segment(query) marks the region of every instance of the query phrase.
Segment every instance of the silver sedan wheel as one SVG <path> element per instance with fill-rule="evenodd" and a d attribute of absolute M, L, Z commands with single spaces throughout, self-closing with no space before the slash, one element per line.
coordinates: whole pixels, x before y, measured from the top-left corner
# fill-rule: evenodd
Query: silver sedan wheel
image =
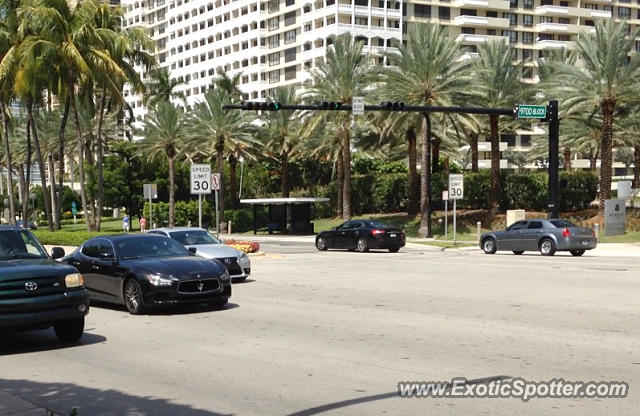
<path fill-rule="evenodd" d="M 549 256 L 553 255 L 555 252 L 555 247 L 553 242 L 549 239 L 544 239 L 540 244 L 540 251 L 542 255 Z"/>
<path fill-rule="evenodd" d="M 494 239 L 492 238 L 486 238 L 483 242 L 483 251 L 487 254 L 494 254 L 496 251 L 496 244 Z"/>

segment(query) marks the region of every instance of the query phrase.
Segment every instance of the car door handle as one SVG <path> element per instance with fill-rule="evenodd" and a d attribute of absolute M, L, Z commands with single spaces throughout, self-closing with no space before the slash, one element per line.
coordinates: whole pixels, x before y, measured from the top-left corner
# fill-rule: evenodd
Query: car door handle
<path fill-rule="evenodd" d="M 95 270 L 99 270 L 99 266 L 95 265 L 92 265 L 92 268 Z"/>

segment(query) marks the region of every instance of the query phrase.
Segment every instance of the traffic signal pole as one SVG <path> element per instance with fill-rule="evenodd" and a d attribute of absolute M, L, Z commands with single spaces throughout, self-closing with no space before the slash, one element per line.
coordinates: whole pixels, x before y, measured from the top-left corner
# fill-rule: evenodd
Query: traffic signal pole
<path fill-rule="evenodd" d="M 558 168 L 559 163 L 558 159 L 559 153 L 559 129 L 558 106 L 558 100 L 550 100 L 548 107 L 549 137 L 549 155 L 548 188 L 549 194 L 548 217 L 552 219 L 555 219 L 559 217 L 558 185 Z"/>

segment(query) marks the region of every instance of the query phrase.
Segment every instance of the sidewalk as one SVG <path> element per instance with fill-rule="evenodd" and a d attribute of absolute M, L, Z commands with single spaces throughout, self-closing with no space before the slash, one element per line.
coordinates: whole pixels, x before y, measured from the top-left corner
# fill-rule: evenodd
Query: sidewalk
<path fill-rule="evenodd" d="M 60 414 L 26 401 L 4 392 L 0 392 L 0 416 L 61 416 Z"/>

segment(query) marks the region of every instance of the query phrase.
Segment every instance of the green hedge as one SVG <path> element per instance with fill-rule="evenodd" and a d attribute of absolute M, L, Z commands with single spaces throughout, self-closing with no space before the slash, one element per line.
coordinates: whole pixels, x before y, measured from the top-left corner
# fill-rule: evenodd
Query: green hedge
<path fill-rule="evenodd" d="M 408 199 L 408 176 L 405 172 L 384 174 L 354 175 L 352 179 L 352 213 L 357 214 L 376 212 L 397 212 L 406 210 Z M 548 174 L 536 172 L 520 173 L 511 173 L 501 172 L 501 190 L 500 209 L 521 209 L 543 211 L 547 209 L 548 199 Z M 559 176 L 560 181 L 559 202 L 561 211 L 572 211 L 586 208 L 596 198 L 598 179 L 593 173 L 584 171 L 570 172 L 562 171 Z M 484 170 L 477 173 L 464 173 L 465 191 L 465 198 L 457 204 L 460 208 L 481 209 L 487 208 L 490 194 L 490 170 Z M 448 185 L 448 178 L 444 172 L 437 172 L 432 177 L 432 205 L 434 209 L 443 209 L 442 192 Z M 335 188 L 332 188 L 332 200 L 335 200 Z M 418 182 L 416 193 L 420 195 L 420 186 Z"/>
<path fill-rule="evenodd" d="M 64 246 L 78 246 L 90 238 L 102 235 L 113 235 L 119 233 L 109 232 L 98 232 L 76 231 L 59 231 L 37 230 L 33 232 L 42 244 Z"/>

